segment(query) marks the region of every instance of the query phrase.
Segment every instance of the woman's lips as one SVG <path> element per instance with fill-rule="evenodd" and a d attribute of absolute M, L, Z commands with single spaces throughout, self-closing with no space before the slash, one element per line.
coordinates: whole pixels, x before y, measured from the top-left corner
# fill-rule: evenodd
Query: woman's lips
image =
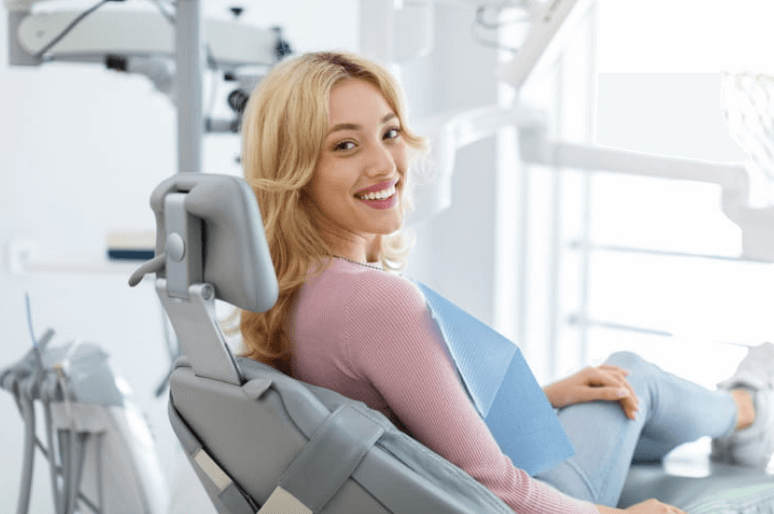
<path fill-rule="evenodd" d="M 380 183 L 367 187 L 356 192 L 355 196 L 361 197 L 370 193 L 374 193 L 379 192 L 392 187 L 396 186 L 399 180 L 390 180 L 388 181 L 384 181 Z"/>
<path fill-rule="evenodd" d="M 386 181 L 360 190 L 355 196 L 358 200 L 375 209 L 388 209 L 397 205 L 399 197 L 397 188 L 398 180 Z M 390 196 L 382 196 L 387 193 Z"/>
<path fill-rule="evenodd" d="M 398 197 L 397 193 L 392 195 L 385 199 L 373 200 L 368 200 L 360 198 L 357 199 L 371 207 L 377 209 L 388 209 L 394 207 L 398 202 Z"/>

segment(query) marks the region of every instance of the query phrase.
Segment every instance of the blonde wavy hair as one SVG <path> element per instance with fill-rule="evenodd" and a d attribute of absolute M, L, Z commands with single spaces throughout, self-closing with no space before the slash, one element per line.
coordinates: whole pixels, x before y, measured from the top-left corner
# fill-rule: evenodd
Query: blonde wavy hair
<path fill-rule="evenodd" d="M 310 271 L 323 271 L 331 253 L 320 235 L 306 197 L 306 187 L 310 182 L 328 130 L 328 110 L 330 90 L 343 79 L 356 78 L 370 82 L 379 89 L 397 117 L 402 128 L 401 135 L 414 156 L 420 156 L 426 149 L 426 141 L 406 128 L 406 111 L 401 89 L 394 77 L 381 65 L 350 53 L 338 52 L 319 52 L 305 54 L 286 61 L 274 68 L 260 83 L 250 97 L 244 113 L 242 129 L 242 161 L 245 178 L 255 193 L 262 216 L 267 240 L 279 284 L 279 298 L 274 307 L 266 313 L 241 312 L 240 326 L 243 342 L 243 355 L 268 364 L 290 375 L 293 351 L 291 338 L 288 332 L 296 295 L 304 283 Z M 406 235 L 401 230 L 385 238 L 380 259 L 387 269 L 401 269 L 409 249 Z"/>

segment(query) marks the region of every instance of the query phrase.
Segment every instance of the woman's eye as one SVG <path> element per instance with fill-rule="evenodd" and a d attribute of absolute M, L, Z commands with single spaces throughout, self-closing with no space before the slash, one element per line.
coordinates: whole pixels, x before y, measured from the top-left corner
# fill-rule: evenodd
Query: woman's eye
<path fill-rule="evenodd" d="M 334 150 L 337 151 L 345 151 L 353 149 L 355 145 L 352 141 L 343 141 L 338 143 L 334 146 Z"/>
<path fill-rule="evenodd" d="M 397 138 L 400 134 L 400 129 L 398 128 L 391 128 L 385 133 L 384 138 L 387 139 L 393 139 Z"/>

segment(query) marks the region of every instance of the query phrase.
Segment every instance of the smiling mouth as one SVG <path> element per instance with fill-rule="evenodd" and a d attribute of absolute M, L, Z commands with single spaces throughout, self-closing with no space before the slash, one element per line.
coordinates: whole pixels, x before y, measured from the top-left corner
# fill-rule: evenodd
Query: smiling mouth
<path fill-rule="evenodd" d="M 377 191 L 371 191 L 360 193 L 356 193 L 355 197 L 361 200 L 374 201 L 385 200 L 395 195 L 397 182 L 393 182 L 395 183 L 390 183 L 384 188 Z"/>
<path fill-rule="evenodd" d="M 356 195 L 357 199 L 374 201 L 379 200 L 384 200 L 391 197 L 395 194 L 396 190 L 395 186 L 391 186 L 388 188 L 377 192 L 373 192 L 362 194 Z"/>

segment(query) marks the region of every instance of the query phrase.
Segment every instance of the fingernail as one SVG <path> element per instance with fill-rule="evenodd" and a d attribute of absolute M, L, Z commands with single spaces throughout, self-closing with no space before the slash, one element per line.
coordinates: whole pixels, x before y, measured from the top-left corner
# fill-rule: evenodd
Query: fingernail
<path fill-rule="evenodd" d="M 629 391 L 626 389 L 619 389 L 617 393 L 618 397 L 621 398 L 629 396 Z"/>

